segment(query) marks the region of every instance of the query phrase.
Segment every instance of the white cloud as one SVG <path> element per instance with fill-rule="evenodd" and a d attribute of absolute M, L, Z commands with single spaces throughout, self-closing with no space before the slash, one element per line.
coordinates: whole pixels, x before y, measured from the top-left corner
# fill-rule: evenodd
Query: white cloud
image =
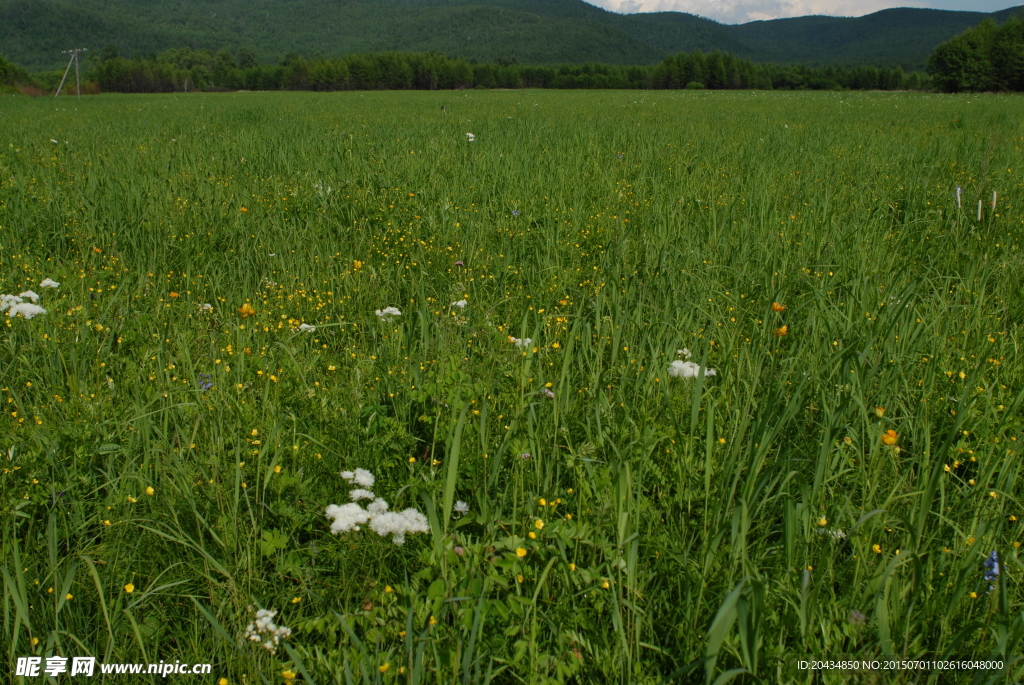
<path fill-rule="evenodd" d="M 673 11 L 684 12 L 709 18 L 724 23 L 735 24 L 753 21 L 813 15 L 848 16 L 860 16 L 893 7 L 928 7 L 931 3 L 920 0 L 589 0 L 594 4 L 608 10 L 621 13 Z"/>

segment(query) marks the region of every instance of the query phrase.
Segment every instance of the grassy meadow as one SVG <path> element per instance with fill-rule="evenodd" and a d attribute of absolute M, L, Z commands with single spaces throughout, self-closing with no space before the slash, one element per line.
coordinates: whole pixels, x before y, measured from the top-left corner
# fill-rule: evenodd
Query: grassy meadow
<path fill-rule="evenodd" d="M 171 677 L 194 683 L 763 683 L 1018 682 L 1024 679 L 1022 416 L 1024 128 L 1019 97 L 872 93 L 462 91 L 456 92 L 241 93 L 0 100 L 0 294 L 37 293 L 45 315 L 0 318 L 2 624 L 11 674 L 18 656 L 95 656 L 102 662 L 210 662 L 213 675 Z M 376 496 L 424 514 L 430 527 L 398 545 L 367 527 L 333 535 L 325 507 L 347 503 L 352 486 L 340 472 L 372 471 Z M 998 660 L 1003 670 L 902 670 L 850 673 L 801 671 L 798 660 L 846 657 Z M 274 623 L 292 630 L 273 651 L 244 637 L 256 609 L 277 610 Z M 675 377 L 686 352 L 715 376 Z M 162 682 L 159 676 L 96 675 L 96 682 Z"/>

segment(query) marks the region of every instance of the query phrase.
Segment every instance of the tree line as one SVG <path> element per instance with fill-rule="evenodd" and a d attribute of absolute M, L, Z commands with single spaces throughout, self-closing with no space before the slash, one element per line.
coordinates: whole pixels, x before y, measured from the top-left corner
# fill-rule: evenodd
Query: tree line
<path fill-rule="evenodd" d="M 112 47 L 104 50 L 86 73 L 105 92 L 177 92 L 193 90 L 307 90 L 311 91 L 493 88 L 620 89 L 845 89 L 878 90 L 921 89 L 927 82 L 919 73 L 906 74 L 900 69 L 788 66 L 755 63 L 721 51 L 705 54 L 699 51 L 675 55 L 654 66 L 626 66 L 599 64 L 548 66 L 523 65 L 511 60 L 480 64 L 435 53 L 409 53 L 387 52 L 349 55 L 336 60 L 317 55 L 309 59 L 293 52 L 277 64 L 259 64 L 253 51 L 243 48 L 237 55 L 227 51 L 194 50 L 187 48 L 169 50 L 149 58 L 121 58 Z"/>
<path fill-rule="evenodd" d="M 998 26 L 990 19 L 939 45 L 928 59 L 928 71 L 936 88 L 946 92 L 977 91 L 1024 91 L 1024 18 L 1017 16 Z"/>

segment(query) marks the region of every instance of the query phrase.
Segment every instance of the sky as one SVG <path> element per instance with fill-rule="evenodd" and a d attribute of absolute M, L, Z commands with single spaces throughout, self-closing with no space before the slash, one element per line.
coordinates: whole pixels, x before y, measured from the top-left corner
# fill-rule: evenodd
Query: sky
<path fill-rule="evenodd" d="M 894 7 L 910 7 L 991 12 L 1024 4 L 1024 0 L 586 0 L 590 3 L 611 11 L 622 13 L 669 11 L 687 12 L 729 24 L 745 23 L 751 21 L 811 15 L 859 16 Z"/>

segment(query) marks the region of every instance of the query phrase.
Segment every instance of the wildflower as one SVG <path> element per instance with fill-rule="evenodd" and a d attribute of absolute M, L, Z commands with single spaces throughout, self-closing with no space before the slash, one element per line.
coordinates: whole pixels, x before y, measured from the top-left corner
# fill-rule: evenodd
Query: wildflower
<path fill-rule="evenodd" d="M 472 133 L 467 132 L 466 134 L 467 142 L 471 142 L 475 141 L 475 135 Z"/>
<path fill-rule="evenodd" d="M 331 504 L 326 507 L 325 514 L 329 519 L 334 519 L 330 527 L 331 534 L 337 534 L 343 532 L 356 531 L 360 530 L 360 525 L 365 524 L 370 518 L 370 513 L 357 504 L 353 503 L 348 503 L 340 506 Z"/>
<path fill-rule="evenodd" d="M 552 391 L 548 388 L 544 388 L 542 391 L 543 394 L 550 399 L 553 399 L 555 396 L 554 392 Z"/>
<path fill-rule="evenodd" d="M 990 582 L 995 581 L 1000 576 L 1000 569 L 998 556 L 996 551 L 992 551 L 991 553 L 984 563 L 985 570 L 984 579 Z M 994 589 L 990 585 L 990 590 Z"/>
<path fill-rule="evenodd" d="M 213 308 L 212 304 L 206 303 L 205 303 L 198 306 L 198 309 L 203 312 L 210 312 L 214 309 Z"/>
<path fill-rule="evenodd" d="M 21 297 L 13 295 L 0 295 L 0 311 L 5 311 L 14 305 L 21 304 L 23 301 Z"/>
<path fill-rule="evenodd" d="M 537 519 L 534 524 L 536 529 L 543 529 L 545 524 L 543 520 L 539 519 Z"/>
<path fill-rule="evenodd" d="M 391 664 L 387 663 L 382 664 L 378 669 L 380 673 L 386 673 L 389 669 Z"/>
<path fill-rule="evenodd" d="M 374 493 L 364 489 L 354 489 L 350 491 L 349 495 L 352 501 L 357 501 L 361 499 L 366 499 L 373 500 L 377 499 Z"/>
<path fill-rule="evenodd" d="M 13 303 L 7 309 L 7 316 L 12 318 L 20 315 L 26 319 L 31 319 L 39 315 L 48 313 L 45 309 L 38 305 L 30 303 Z"/>
<path fill-rule="evenodd" d="M 777 302 L 773 302 L 771 306 L 771 311 L 778 312 L 782 312 L 786 310 L 786 306 L 783 305 Z"/>
<path fill-rule="evenodd" d="M 458 307 L 459 309 L 463 309 L 467 306 L 468 302 L 464 298 L 459 300 L 451 303 L 450 306 L 453 307 Z"/>
<path fill-rule="evenodd" d="M 879 544 L 873 544 L 872 547 L 872 551 L 877 554 L 879 554 L 882 552 L 881 547 Z"/>
<path fill-rule="evenodd" d="M 382 310 L 375 310 L 376 316 L 385 322 L 387 322 L 396 317 L 400 316 L 401 314 L 400 310 L 395 307 L 388 307 Z"/>
<path fill-rule="evenodd" d="M 529 459 L 531 455 L 527 452 L 523 452 L 518 456 L 522 459 Z"/>
<path fill-rule="evenodd" d="M 179 297 L 179 293 L 177 292 L 172 291 L 169 293 L 169 297 L 174 298 L 176 298 L 175 299 Z"/>
<path fill-rule="evenodd" d="M 275 654 L 281 639 L 289 637 L 292 631 L 286 627 L 279 627 L 273 623 L 273 619 L 279 612 L 262 609 L 256 611 L 254 621 L 248 624 L 244 633 L 244 638 L 253 642 L 262 643 L 262 647 Z"/>
<path fill-rule="evenodd" d="M 217 681 L 217 685 L 230 685 L 228 679 L 224 677 L 222 677 Z"/>
<path fill-rule="evenodd" d="M 415 509 L 410 508 L 400 512 L 386 512 L 372 517 L 369 524 L 372 530 L 382 537 L 393 535 L 393 542 L 397 545 L 403 544 L 407 533 L 424 533 L 429 532 L 429 526 L 426 517 Z"/>
<path fill-rule="evenodd" d="M 672 377 L 681 377 L 686 379 L 695 378 L 701 375 L 708 376 L 713 376 L 717 375 L 716 369 L 707 368 L 703 369 L 703 375 L 700 365 L 694 362 L 688 361 L 675 360 L 668 366 L 668 375 Z"/>
<path fill-rule="evenodd" d="M 512 216 L 518 216 L 520 215 L 520 211 L 518 210 L 513 210 L 512 212 Z"/>
<path fill-rule="evenodd" d="M 305 323 L 301 323 L 298 329 L 299 332 L 313 332 L 316 330 L 316 326 L 310 325 Z"/>
<path fill-rule="evenodd" d="M 468 513 L 469 507 L 467 503 L 461 500 L 456 502 L 453 508 L 454 512 L 455 512 L 461 515 Z"/>
<path fill-rule="evenodd" d="M 604 589 L 608 589 L 610 588 L 610 584 L 608 580 L 603 580 L 600 586 Z"/>
<path fill-rule="evenodd" d="M 525 548 L 519 547 L 515 549 L 515 553 L 517 557 L 522 558 L 526 556 L 527 555 L 527 551 Z"/>
<path fill-rule="evenodd" d="M 454 263 L 455 266 L 464 266 L 464 262 L 461 260 L 459 260 Z"/>
<path fill-rule="evenodd" d="M 61 283 L 55 281 L 49 278 L 47 278 L 40 282 L 39 287 L 44 288 L 60 288 Z"/>
<path fill-rule="evenodd" d="M 687 348 L 682 348 L 684 349 L 677 350 L 677 355 L 683 357 L 683 359 L 688 360 L 690 359 L 692 355 L 691 351 Z"/>
<path fill-rule="evenodd" d="M 24 292 L 20 293 L 19 297 L 25 299 L 29 299 L 34 303 L 38 303 L 40 296 L 33 291 L 29 290 Z"/>
<path fill-rule="evenodd" d="M 788 325 L 784 325 L 774 331 L 774 335 L 777 337 L 781 337 L 785 336 L 789 334 Z"/>
<path fill-rule="evenodd" d="M 533 343 L 532 339 L 528 338 L 524 338 L 520 339 L 513 336 L 508 337 L 509 342 L 514 344 L 518 349 L 528 349 Z"/>
<path fill-rule="evenodd" d="M 245 206 L 241 207 L 239 211 L 243 213 L 247 213 L 249 211 Z"/>
<path fill-rule="evenodd" d="M 464 548 L 460 546 L 456 546 L 455 548 L 454 546 L 454 551 L 459 557 L 463 556 L 464 552 Z"/>
<path fill-rule="evenodd" d="M 890 446 L 894 445 L 897 441 L 899 436 L 894 430 L 890 429 L 881 435 L 881 440 L 884 445 Z"/>
<path fill-rule="evenodd" d="M 818 519 L 818 525 L 822 527 L 826 526 L 828 522 L 826 518 L 826 517 L 823 516 Z"/>
<path fill-rule="evenodd" d="M 129 583 L 124 586 L 124 591 L 129 594 L 130 594 L 134 592 L 135 586 L 131 583 Z"/>
<path fill-rule="evenodd" d="M 340 473 L 341 477 L 347 481 L 352 482 L 367 488 L 372 487 L 375 482 L 375 476 L 370 472 L 364 469 L 358 468 L 354 471 L 344 471 Z"/>
<path fill-rule="evenodd" d="M 256 310 L 247 302 L 237 309 L 237 310 L 240 315 L 243 319 L 247 318 L 256 314 Z"/>
<path fill-rule="evenodd" d="M 200 390 L 205 391 L 209 390 L 213 387 L 212 376 L 209 374 L 204 373 L 200 373 L 198 376 L 198 386 Z"/>
<path fill-rule="evenodd" d="M 73 595 L 71 593 L 67 593 L 65 597 L 66 600 L 69 601 L 73 599 Z"/>
<path fill-rule="evenodd" d="M 875 412 L 876 417 L 881 418 L 884 416 L 885 412 L 885 408 L 880 406 L 876 406 L 874 409 L 874 414 Z"/>
<path fill-rule="evenodd" d="M 857 610 L 851 610 L 849 618 L 849 622 L 854 625 L 863 626 L 866 622 L 866 616 L 861 612 Z"/>
<path fill-rule="evenodd" d="M 155 494 L 155 490 L 152 486 L 148 486 L 145 491 L 147 495 L 152 496 Z"/>
<path fill-rule="evenodd" d="M 363 262 L 359 260 L 354 260 L 353 263 L 353 268 L 354 270 L 358 270 L 363 266 Z"/>

